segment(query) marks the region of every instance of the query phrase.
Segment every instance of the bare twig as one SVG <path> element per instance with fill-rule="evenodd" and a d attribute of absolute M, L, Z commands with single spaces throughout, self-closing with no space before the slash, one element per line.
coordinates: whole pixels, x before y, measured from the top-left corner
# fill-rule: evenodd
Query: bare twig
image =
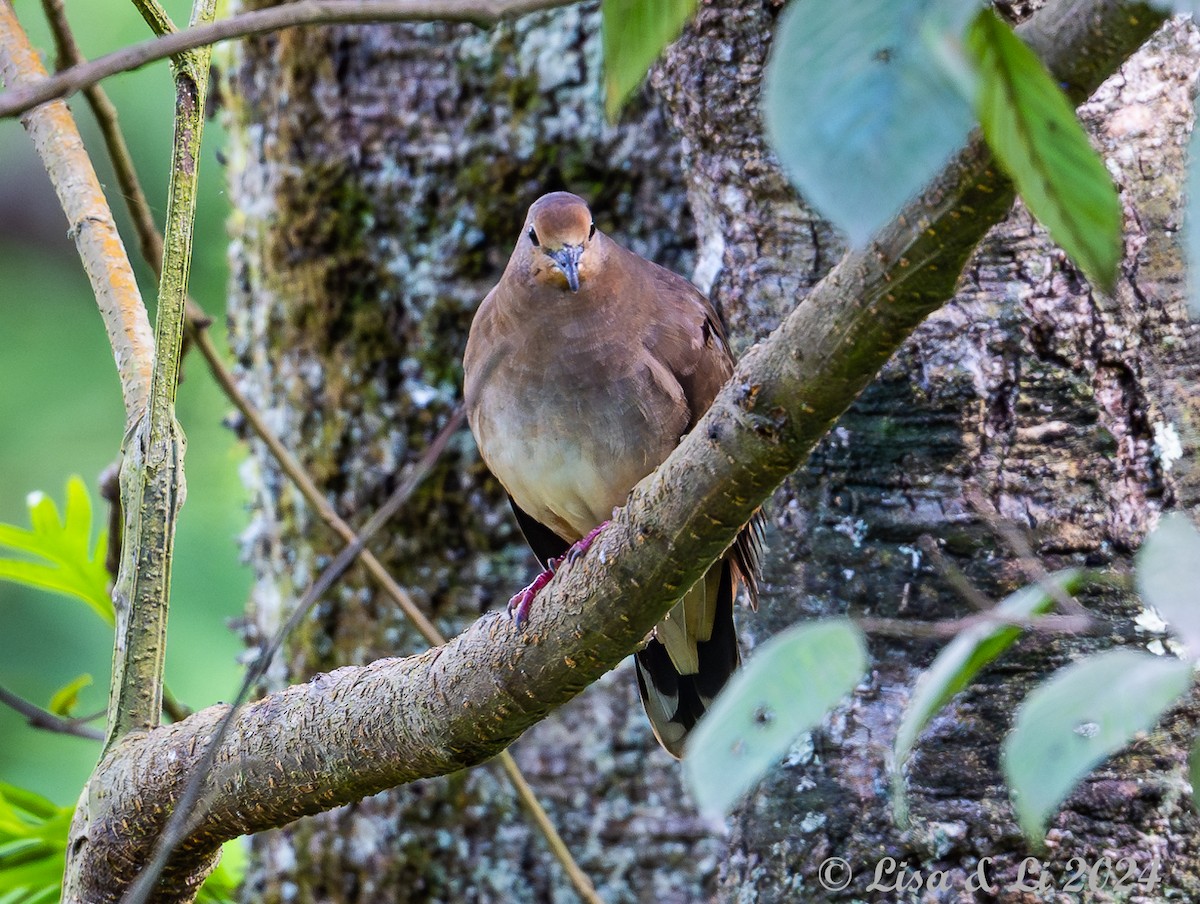
<path fill-rule="evenodd" d="M 503 18 L 568 5 L 577 0 L 358 0 L 352 3 L 345 0 L 302 0 L 252 11 L 200 26 L 196 26 L 122 49 L 39 81 L 0 94 L 0 117 L 14 116 L 55 98 L 62 98 L 114 74 L 139 68 L 148 63 L 221 41 L 271 32 L 290 27 L 320 24 L 346 24 L 405 21 L 448 21 L 490 25 Z"/>
<path fill-rule="evenodd" d="M 270 430 L 260 412 L 240 390 L 207 331 L 212 319 L 189 297 L 187 310 L 189 335 L 205 359 L 215 380 L 313 508 L 349 544 L 357 541 L 356 533 L 336 512 L 297 459 Z M 155 224 L 117 118 L 117 112 L 102 88 L 95 84 L 84 91 L 100 127 L 138 238 L 142 256 L 161 278 L 163 239 Z M 506 750 L 497 757 L 522 803 L 583 900 L 591 902 L 598 901 L 591 881 L 581 870 L 510 753 Z M 374 555 L 364 547 L 360 556 L 365 566 L 431 645 L 444 644 L 445 638 Z M 60 0 L 42 0 L 58 47 L 59 66 L 82 64 L 83 58 L 75 41 Z M 111 467 L 111 495 L 102 493 L 110 502 L 115 525 L 110 525 L 109 567 L 115 578 L 120 546 L 120 508 L 117 490 L 117 466 Z M 164 685 L 163 708 L 173 721 L 180 721 L 192 711 L 176 700 Z M 166 17 L 167 30 L 174 31 L 174 25 Z"/>
<path fill-rule="evenodd" d="M 157 0 L 133 0 L 134 5 L 155 34 L 160 36 L 178 31 L 170 16 Z"/>
<path fill-rule="evenodd" d="M 23 117 L 23 123 L 54 185 L 101 312 L 117 364 L 125 406 L 127 432 L 144 410 L 148 396 L 153 362 L 153 335 L 136 281 L 109 208 L 70 111 L 64 103 L 51 103 Z M 0 74 L 11 91 L 46 79 L 46 71 L 19 24 L 10 0 L 0 0 Z"/>
<path fill-rule="evenodd" d="M 162 241 L 150 211 L 149 205 L 134 168 L 131 154 L 119 125 L 118 112 L 102 87 L 93 84 L 83 89 L 99 127 L 112 164 L 116 178 L 139 239 L 139 250 L 143 258 L 153 267 L 156 277 L 161 275 Z M 85 60 L 74 39 L 66 16 L 62 0 L 43 0 L 43 7 L 56 43 L 58 69 L 81 65 Z"/>
<path fill-rule="evenodd" d="M 919 549 L 928 556 L 945 580 L 968 602 L 978 611 L 984 612 L 993 608 L 995 603 L 979 590 L 967 575 L 947 559 L 938 545 L 936 539 L 929 535 L 922 535 L 918 542 Z"/>
<path fill-rule="evenodd" d="M 42 708 L 32 703 L 0 686 L 0 702 L 22 715 L 32 727 L 57 733 L 65 734 L 92 740 L 103 740 L 102 732 L 85 724 L 91 717 L 85 719 L 65 718 Z"/>
<path fill-rule="evenodd" d="M 257 409 L 237 386 L 233 376 L 220 358 L 203 321 L 193 323 L 193 337 L 212 374 L 254 432 L 265 444 L 284 472 L 325 522 L 351 547 L 359 550 L 358 556 L 369 573 L 400 608 L 431 646 L 440 646 L 447 640 L 376 556 L 365 545 L 366 526 L 359 535 L 338 514 L 301 464 L 269 427 Z M 593 904 L 600 902 L 590 878 L 580 868 L 510 752 L 506 749 L 497 757 L 519 798 L 582 899 Z M 463 422 L 461 408 L 438 436 L 447 438 Z"/>
<path fill-rule="evenodd" d="M 1019 566 L 1028 580 L 1038 585 L 1049 597 L 1055 601 L 1064 613 L 1085 617 L 1091 616 L 1087 609 L 1053 580 L 1025 537 L 1011 521 L 1002 517 L 993 504 L 978 491 L 972 490 L 965 493 L 965 498 L 972 509 L 986 521 L 990 528 L 1016 558 Z"/>
<path fill-rule="evenodd" d="M 439 458 L 451 436 L 460 428 L 466 412 L 460 407 L 454 412 L 422 456 L 409 471 L 385 503 L 375 512 L 352 542 L 345 546 L 323 571 L 296 605 L 289 617 L 251 664 L 232 704 L 218 725 L 203 754 L 190 773 L 185 787 L 154 848 L 153 854 L 123 899 L 121 904 L 147 904 L 162 871 L 176 847 L 189 833 L 192 821 L 200 818 L 203 808 L 198 808 L 202 792 L 215 758 L 233 721 L 252 690 L 266 673 L 283 642 L 308 614 L 312 608 L 363 551 L 366 543 L 407 501 Z"/>
<path fill-rule="evenodd" d="M 967 630 L 983 625 L 1003 626 L 1007 625 L 1056 634 L 1075 634 L 1090 633 L 1107 625 L 1089 616 L 1067 615 L 1052 615 L 1025 617 L 1014 617 L 995 612 L 980 612 L 969 616 L 941 621 L 923 622 L 901 619 L 864 617 L 852 619 L 864 633 L 907 638 L 920 638 L 941 639 L 952 638 Z"/>
<path fill-rule="evenodd" d="M 146 417 L 140 419 L 126 447 L 121 472 L 121 499 L 125 520 L 125 536 L 121 567 L 113 595 L 117 613 L 113 674 L 105 752 L 132 730 L 152 728 L 160 724 L 171 567 L 178 511 L 184 495 L 183 436 L 174 413 L 185 321 L 186 293 L 190 270 L 200 152 L 211 52 L 210 46 L 180 53 L 172 59 L 176 94 L 170 184 L 166 216 L 166 233 L 172 239 L 164 248 L 156 321 L 154 362 Z M 208 22 L 213 16 L 217 0 L 195 0 L 193 22 Z"/>

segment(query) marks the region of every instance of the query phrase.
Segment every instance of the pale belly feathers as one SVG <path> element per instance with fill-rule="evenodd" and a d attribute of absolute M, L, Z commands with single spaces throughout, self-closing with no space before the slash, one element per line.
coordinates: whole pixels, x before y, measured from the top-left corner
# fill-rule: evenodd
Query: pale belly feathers
<path fill-rule="evenodd" d="M 577 359 L 570 374 L 555 366 L 534 374 L 528 364 L 509 360 L 499 363 L 481 390 L 471 418 L 485 462 L 521 509 L 568 541 L 574 541 L 611 516 L 613 508 L 624 504 L 631 488 L 670 454 L 687 426 L 687 408 L 681 388 L 666 368 L 652 359 L 639 365 L 640 372 L 612 374 L 611 367 Z M 670 412 L 667 417 L 651 418 L 649 411 Z"/>

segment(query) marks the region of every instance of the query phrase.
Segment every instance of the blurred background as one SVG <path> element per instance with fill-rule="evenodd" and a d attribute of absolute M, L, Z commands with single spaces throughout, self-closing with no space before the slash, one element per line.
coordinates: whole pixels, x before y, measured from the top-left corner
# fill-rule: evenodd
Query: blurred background
<path fill-rule="evenodd" d="M 52 187 L 20 123 L 0 119 L 0 522 L 29 527 L 26 498 L 31 491 L 44 491 L 61 507 L 68 475 L 80 474 L 97 503 L 97 476 L 116 457 L 121 439 L 123 415 L 119 384 L 104 329 Z M 196 708 L 233 697 L 237 688 L 240 644 L 226 622 L 240 613 L 251 579 L 239 560 L 237 536 L 244 525 L 244 495 L 237 472 L 244 453 L 221 421 L 231 409 L 209 376 L 199 354 L 187 358 L 177 414 L 187 436 L 187 496 L 178 529 L 167 659 L 167 684 L 181 701 Z M 81 695 L 79 713 L 95 712 L 106 706 L 113 632 L 80 601 L 0 581 L 0 685 L 44 707 L 56 690 L 84 672 L 95 680 Z M 145 189 L 161 226 L 166 199 L 174 93 L 168 63 L 158 62 L 140 71 L 115 77 L 104 84 L 117 108 Z M 32 729 L 15 713 L 0 706 L 0 780 L 37 791 L 64 805 L 73 804 L 99 753 L 98 743 Z M 205 134 L 191 292 L 216 320 L 213 339 L 224 349 L 223 313 L 226 276 L 224 220 L 227 210 L 218 150 L 224 142 L 218 122 L 209 122 Z M 151 35 L 130 3 L 119 0 L 66 0 L 67 13 L 85 56 L 92 58 Z M 79 94 L 70 103 L 109 198 L 152 315 L 157 283 L 141 259 L 101 141 L 85 100 Z M 38 0 L 14 0 L 17 13 L 48 69 L 54 69 L 54 49 Z M 163 0 L 178 25 L 186 24 L 190 2 Z M 108 515 L 99 504 L 94 513 L 98 527 Z"/>

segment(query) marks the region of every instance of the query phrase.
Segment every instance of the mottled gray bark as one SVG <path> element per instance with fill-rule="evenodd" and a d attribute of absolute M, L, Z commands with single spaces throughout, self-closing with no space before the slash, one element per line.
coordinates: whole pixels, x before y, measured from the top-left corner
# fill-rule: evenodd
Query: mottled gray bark
<path fill-rule="evenodd" d="M 350 520 L 363 520 L 393 486 L 399 466 L 417 456 L 458 394 L 456 364 L 471 312 L 502 266 L 526 204 L 542 191 L 566 186 L 590 198 L 601 225 L 644 254 L 709 283 L 741 347 L 774 326 L 841 253 L 836 236 L 797 200 L 771 161 L 757 119 L 757 88 L 775 9 L 732 3 L 706 7 L 656 75 L 651 99 L 614 129 L 601 122 L 596 16 L 574 8 L 485 32 L 438 26 L 304 30 L 246 43 L 227 79 L 235 209 L 232 327 L 246 387 Z M 1121 175 L 1130 237 L 1126 276 L 1114 300 L 1094 296 L 1022 211 L 992 237 L 968 271 L 959 297 L 915 336 L 773 504 L 767 601 L 745 632 L 757 640 L 798 618 L 837 611 L 941 617 L 963 607 L 912 548 L 928 533 L 992 593 L 1020 584 L 1018 571 L 963 500 L 972 488 L 1029 528 L 1048 563 L 1123 563 L 1163 502 L 1195 505 L 1196 333 L 1184 324 L 1174 231 L 1195 37 L 1177 25 L 1107 87 L 1087 111 Z M 959 871 L 992 854 L 1002 870 L 1024 855 L 996 770 L 997 742 L 1023 689 L 1081 645 L 1036 640 L 972 687 L 928 735 L 910 769 L 914 822 L 907 834 L 891 826 L 880 771 L 899 707 L 930 647 L 877 642 L 875 671 L 848 711 L 767 782 L 724 839 L 692 813 L 672 762 L 654 746 L 625 668 L 520 739 L 514 751 L 606 901 L 823 900 L 815 866 L 835 853 L 861 871 L 884 853 Z M 480 769 L 399 789 L 259 837 L 247 899 L 337 901 L 570 901 L 573 895 L 498 774 Z M 467 439 L 396 522 L 381 556 L 448 634 L 523 583 L 533 566 Z M 1161 854 L 1166 882 L 1190 894 L 1196 869 L 1180 769 L 1182 737 L 1165 731 L 1096 775 L 1056 824 L 1054 857 L 1111 850 Z M 336 545 L 257 447 L 248 479 L 256 498 L 246 547 L 259 576 L 247 636 L 254 643 L 270 632 Z M 421 641 L 357 574 L 309 619 L 272 687 L 339 665 L 410 652 Z M 1182 439 L 1185 457 L 1166 470 L 1154 443 L 1169 424 Z M 1117 616 L 1132 612 L 1130 601 L 1112 595 L 1088 601 Z"/>
<path fill-rule="evenodd" d="M 503 267 L 527 205 L 543 191 L 567 187 L 592 199 L 599 224 L 647 256 L 688 273 L 694 234 L 682 185 L 678 147 L 657 108 L 643 102 L 615 127 L 604 124 L 600 91 L 598 14 L 593 6 L 534 16 L 489 32 L 450 26 L 313 29 L 247 42 L 228 76 L 235 217 L 232 331 L 247 391 L 263 406 L 352 524 L 380 505 L 403 463 L 416 457 L 458 396 L 458 363 L 472 311 Z M 498 771 L 486 768 L 401 789 L 257 838 L 251 899 L 452 901 L 573 900 L 573 892 Z M 521 741 L 514 750 L 578 857 L 608 900 L 695 900 L 715 875 L 718 842 L 680 807 L 675 765 L 656 749 L 641 715 L 631 672 L 621 671 Z M 372 547 L 449 635 L 531 578 L 535 566 L 469 439 L 463 435 L 446 463 L 393 524 L 386 545 Z M 337 545 L 298 500 L 262 449 L 256 448 L 249 480 L 256 499 L 246 547 L 258 574 L 247 638 L 254 643 L 275 629 L 288 604 Z M 353 575 L 292 642 L 287 669 L 273 676 L 272 687 L 331 667 L 420 649 L 424 642 L 360 575 Z"/>
<path fill-rule="evenodd" d="M 918 550 L 922 536 L 935 537 L 948 557 L 997 598 L 1025 582 L 1018 564 L 967 503 L 974 492 L 1023 529 L 1048 568 L 1079 564 L 1128 569 L 1131 553 L 1163 507 L 1196 507 L 1200 332 L 1186 320 L 1179 249 L 1180 191 L 1198 48 L 1195 27 L 1177 22 L 1143 50 L 1083 110 L 1119 184 L 1126 209 L 1126 261 L 1115 297 L 1096 295 L 1021 207 L 989 237 L 967 269 L 956 297 L 911 339 L 771 506 L 767 590 L 760 614 L 742 619 L 757 640 L 803 617 L 833 614 L 950 618 L 968 609 Z M 1077 653 L 1113 642 L 1095 638 L 1082 641 L 1030 639 L 961 696 L 927 733 L 909 770 L 913 825 L 902 833 L 890 821 L 885 764 L 899 712 L 915 678 L 935 651 L 927 644 L 873 643 L 874 669 L 847 712 L 802 744 L 737 814 L 716 897 L 732 901 L 963 900 L 965 881 L 983 857 L 994 857 L 988 873 L 1003 890 L 1029 852 L 1016 827 L 998 769 L 999 745 L 1015 707 L 1032 684 Z M 688 149 L 685 165 L 702 248 L 719 247 L 724 261 L 713 294 L 745 339 L 773 325 L 833 262 L 837 242 L 789 196 L 757 128 L 753 69 L 765 54 L 773 14 L 753 4 L 732 9 L 706 7 L 655 78 Z M 1161 731 L 1095 772 L 1051 825 L 1049 854 L 1061 887 L 1071 856 L 1161 858 L 1164 876 L 1156 895 L 1196 896 L 1200 864 L 1183 768 L 1192 713 L 1180 711 Z M 886 855 L 920 870 L 949 870 L 950 893 L 871 891 L 871 868 Z M 857 876 L 848 889 L 832 894 L 818 883 L 819 865 L 829 856 L 845 857 Z M 1137 612 L 1136 601 L 1110 591 L 1089 596 L 1086 604 L 1119 620 Z M 729 63 L 707 68 L 703 95 L 689 78 L 700 56 Z M 1009 894 L 1000 900 L 1072 900 L 1068 896 Z"/>

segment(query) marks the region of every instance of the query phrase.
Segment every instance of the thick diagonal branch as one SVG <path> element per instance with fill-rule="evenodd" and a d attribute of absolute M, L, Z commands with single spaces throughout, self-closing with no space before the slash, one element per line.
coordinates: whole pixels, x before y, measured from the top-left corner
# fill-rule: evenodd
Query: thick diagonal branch
<path fill-rule="evenodd" d="M 220 840 L 287 822 L 414 779 L 446 773 L 481 762 L 618 663 L 733 539 L 750 514 L 802 460 L 908 335 L 952 294 L 958 275 L 976 243 L 1010 206 L 1012 189 L 977 141 L 956 158 L 924 197 L 913 204 L 865 250 L 846 257 L 770 337 L 749 351 L 709 412 L 662 467 L 640 484 L 583 560 L 561 572 L 543 594 L 523 632 L 501 615 L 488 615 L 450 643 L 421 655 L 337 670 L 244 707 L 220 751 L 189 837 L 165 875 L 160 900 L 186 900 Z M 132 736 L 110 754 L 85 798 L 90 802 L 83 857 L 94 866 L 95 884 L 84 889 L 87 901 L 116 901 L 161 825 L 224 709 L 217 707 L 140 737 Z M 1064 0 L 1039 13 L 1026 35 L 1077 99 L 1090 92 L 1151 34 L 1164 17 L 1144 5 Z"/>

